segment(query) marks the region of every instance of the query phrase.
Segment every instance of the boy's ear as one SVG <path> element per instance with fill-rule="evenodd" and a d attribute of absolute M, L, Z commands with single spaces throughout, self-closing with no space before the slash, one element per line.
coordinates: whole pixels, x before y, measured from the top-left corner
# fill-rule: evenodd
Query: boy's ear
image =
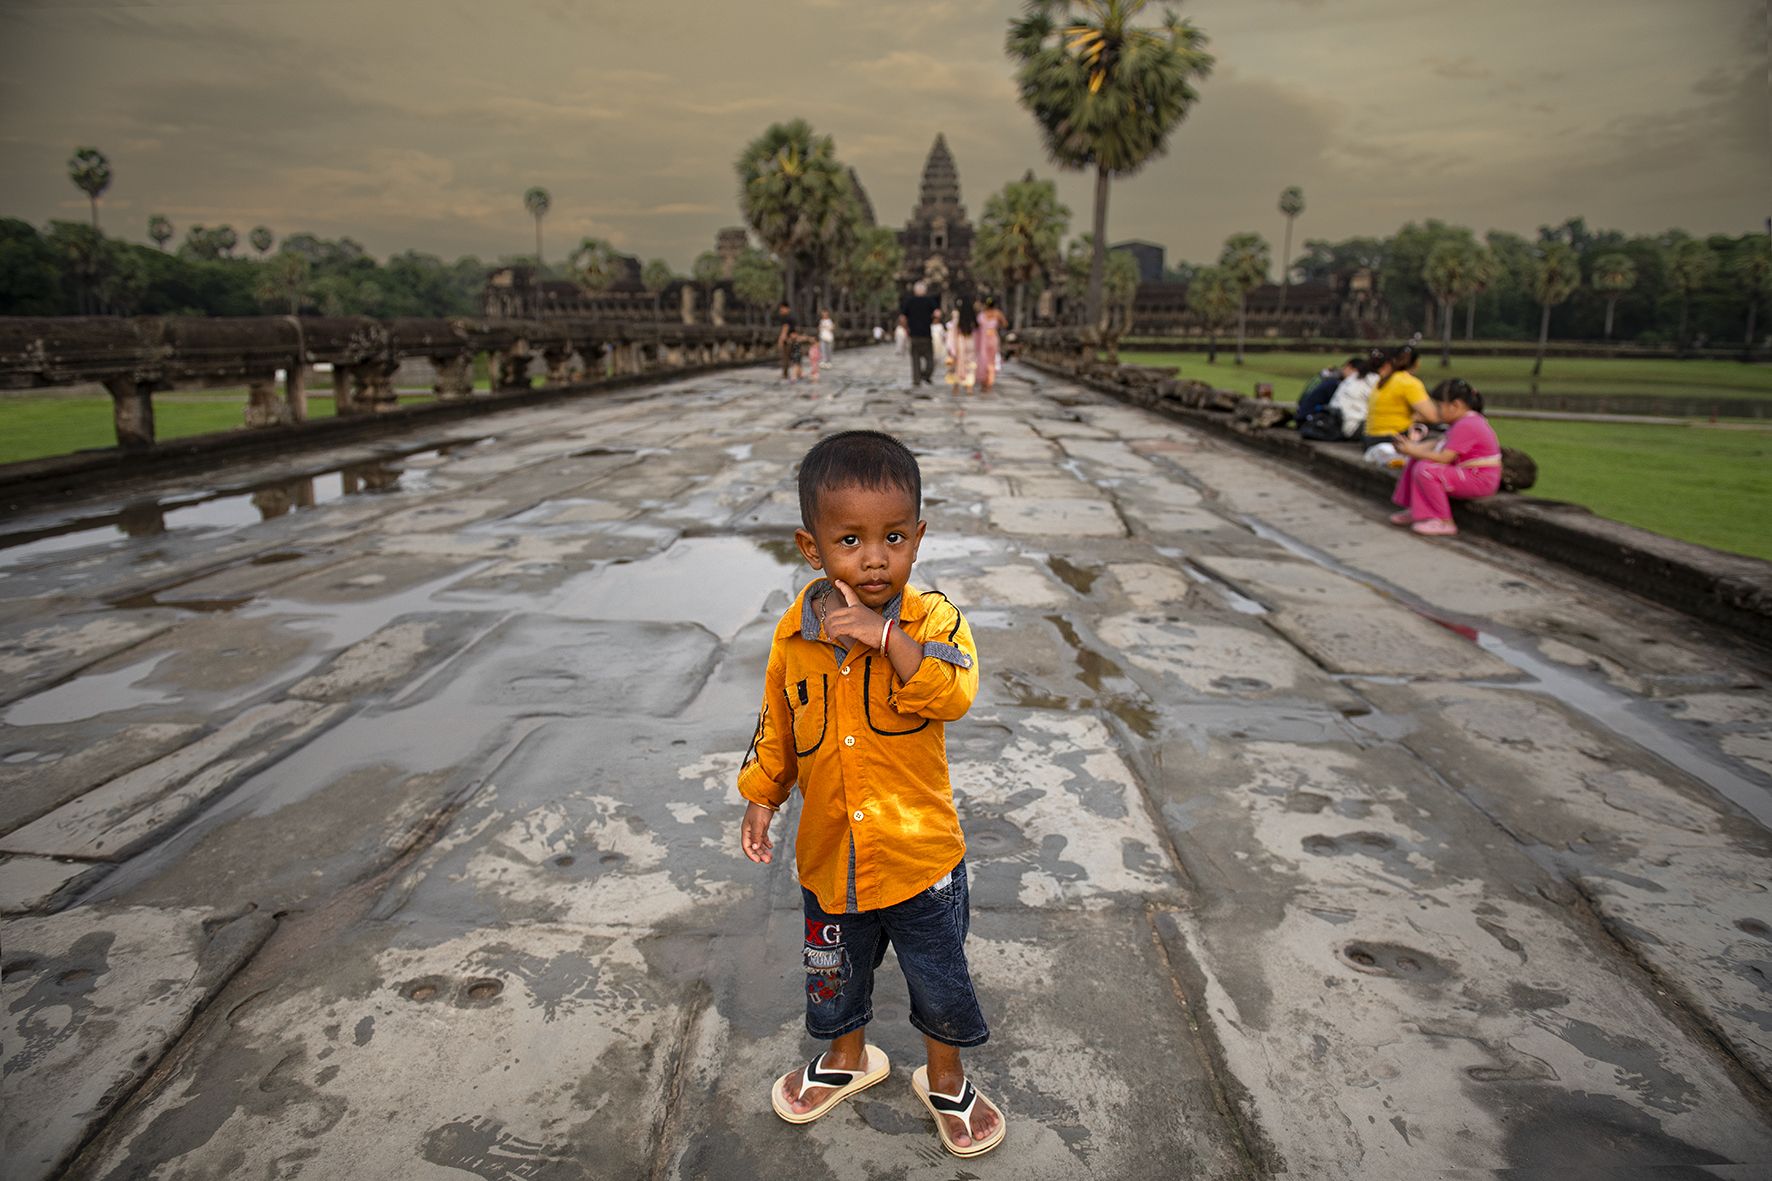
<path fill-rule="evenodd" d="M 809 532 L 803 528 L 795 530 L 795 541 L 803 557 L 814 570 L 822 570 L 822 560 L 815 540 Z"/>

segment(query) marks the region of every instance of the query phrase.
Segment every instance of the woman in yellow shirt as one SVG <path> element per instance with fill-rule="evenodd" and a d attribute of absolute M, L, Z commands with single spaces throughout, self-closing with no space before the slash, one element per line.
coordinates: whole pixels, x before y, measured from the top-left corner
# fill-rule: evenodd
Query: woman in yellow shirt
<path fill-rule="evenodd" d="M 1439 419 L 1436 407 L 1424 385 L 1414 373 L 1420 359 L 1417 350 L 1412 345 L 1404 345 L 1391 352 L 1379 368 L 1380 380 L 1370 399 L 1364 432 L 1364 443 L 1369 447 L 1381 443 L 1391 443 L 1392 436 L 1407 433 L 1413 422 L 1436 423 Z"/>

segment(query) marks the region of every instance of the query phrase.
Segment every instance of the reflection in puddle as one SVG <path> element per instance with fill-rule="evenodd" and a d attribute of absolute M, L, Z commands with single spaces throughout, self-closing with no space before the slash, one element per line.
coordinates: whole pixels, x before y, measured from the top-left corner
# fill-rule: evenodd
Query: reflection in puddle
<path fill-rule="evenodd" d="M 169 653 L 164 652 L 112 672 L 81 675 L 53 688 L 21 699 L 10 706 L 0 718 L 8 726 L 22 726 L 66 724 L 108 713 L 176 700 L 178 695 L 156 689 L 142 688 L 138 686 Z"/>
<path fill-rule="evenodd" d="M 813 576 L 810 570 L 792 568 L 801 565 L 796 551 L 791 560 L 779 550 L 742 538 L 683 538 L 655 556 L 631 563 L 613 563 L 570 580 L 551 609 L 556 614 L 572 618 L 700 623 L 721 638 L 729 638 L 758 615 L 773 592 L 793 593 Z"/>
<path fill-rule="evenodd" d="M 150 501 L 133 503 L 111 513 L 75 519 L 42 529 L 0 535 L 0 567 L 22 564 L 52 554 L 127 538 L 155 537 L 178 529 L 230 529 L 263 522 L 350 496 L 416 489 L 427 481 L 428 473 L 408 471 L 406 463 L 446 455 L 452 444 L 353 464 L 312 475 L 267 482 L 242 491 L 162 502 Z"/>

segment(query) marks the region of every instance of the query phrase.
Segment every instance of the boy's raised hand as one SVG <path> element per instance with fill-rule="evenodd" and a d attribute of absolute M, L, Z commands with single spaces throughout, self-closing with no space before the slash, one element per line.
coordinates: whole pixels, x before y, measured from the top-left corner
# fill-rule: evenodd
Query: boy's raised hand
<path fill-rule="evenodd" d="M 827 638 L 850 650 L 860 647 L 875 648 L 879 646 L 885 621 L 881 615 L 860 603 L 852 588 L 842 580 L 833 578 L 832 584 L 844 598 L 845 606 L 832 609 L 825 618 L 824 625 Z"/>

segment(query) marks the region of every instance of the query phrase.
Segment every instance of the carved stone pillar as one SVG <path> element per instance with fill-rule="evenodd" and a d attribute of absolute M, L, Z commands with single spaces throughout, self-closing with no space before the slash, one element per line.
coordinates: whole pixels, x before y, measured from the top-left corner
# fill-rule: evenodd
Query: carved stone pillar
<path fill-rule="evenodd" d="M 502 392 L 514 390 L 522 390 L 531 388 L 528 369 L 531 359 L 526 342 L 519 341 L 501 354 L 493 355 L 493 373 L 495 390 Z"/>
<path fill-rule="evenodd" d="M 674 368 L 681 368 L 685 365 L 684 351 L 679 345 L 662 345 L 660 361 L 665 367 Z"/>
<path fill-rule="evenodd" d="M 387 360 L 366 363 L 360 370 L 358 400 L 369 413 L 386 413 L 399 407 L 394 379 L 399 367 L 397 361 Z"/>
<path fill-rule="evenodd" d="M 680 305 L 681 319 L 682 324 L 692 324 L 696 323 L 697 301 L 697 291 L 691 284 L 685 284 L 681 289 Z"/>
<path fill-rule="evenodd" d="M 546 384 L 550 387 L 557 387 L 572 384 L 573 378 L 570 362 L 575 354 L 570 348 L 545 350 L 543 356 L 546 367 Z"/>
<path fill-rule="evenodd" d="M 714 325 L 724 326 L 726 322 L 726 294 L 723 289 L 715 288 L 710 303 L 710 320 Z"/>
<path fill-rule="evenodd" d="M 291 364 L 286 373 L 285 386 L 285 398 L 290 422 L 298 423 L 305 422 L 308 416 L 307 395 L 305 382 L 306 374 L 304 362 L 298 359 Z"/>
<path fill-rule="evenodd" d="M 473 357 L 468 353 L 430 357 L 435 374 L 433 391 L 440 400 L 447 401 L 469 398 L 473 392 Z"/>
<path fill-rule="evenodd" d="M 156 443 L 152 395 L 159 385 L 155 382 L 130 376 L 116 376 L 105 379 L 104 383 L 113 400 L 114 425 L 118 447 L 124 450 L 140 450 L 152 448 Z"/>
<path fill-rule="evenodd" d="M 252 376 L 248 381 L 248 398 L 245 410 L 245 425 L 250 428 L 289 424 L 293 420 L 289 406 L 278 397 L 275 376 Z"/>
<path fill-rule="evenodd" d="M 355 416 L 363 412 L 358 405 L 355 393 L 352 367 L 334 363 L 332 371 L 334 410 L 335 416 L 342 418 Z"/>

